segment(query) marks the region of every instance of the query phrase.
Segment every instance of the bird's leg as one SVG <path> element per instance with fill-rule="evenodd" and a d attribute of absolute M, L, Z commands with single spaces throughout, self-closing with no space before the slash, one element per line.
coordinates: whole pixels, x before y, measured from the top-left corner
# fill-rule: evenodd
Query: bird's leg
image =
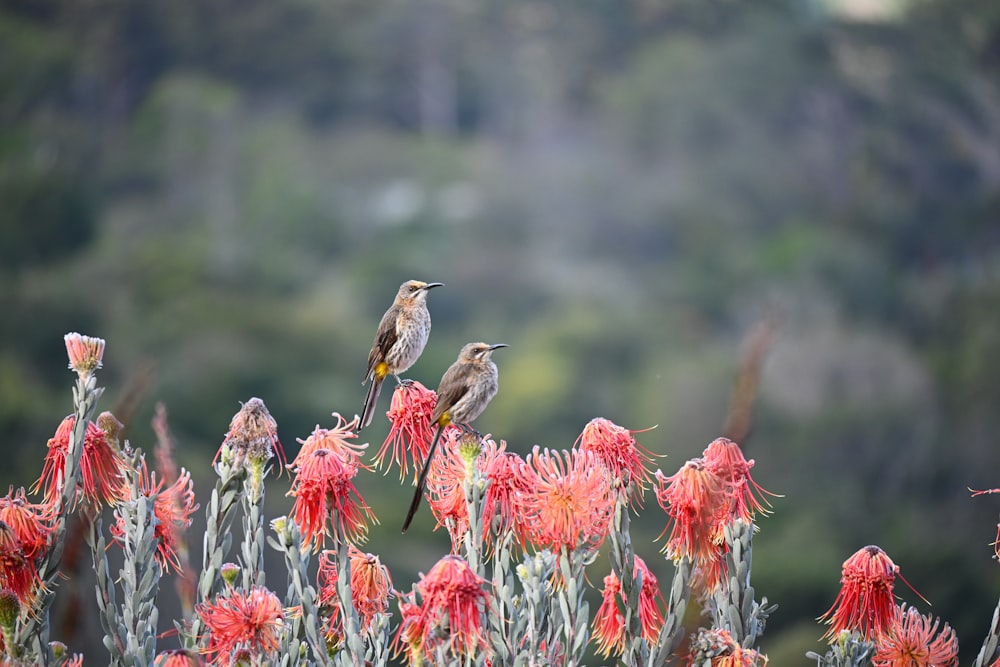
<path fill-rule="evenodd" d="M 483 438 L 483 434 L 467 423 L 463 423 L 461 424 L 457 424 L 461 430 L 467 434 L 472 434 L 481 439 Z"/>
<path fill-rule="evenodd" d="M 400 378 L 400 376 L 394 374 L 393 376 L 396 380 L 399 386 L 406 387 L 411 386 L 414 382 L 414 380 L 406 378 Z"/>

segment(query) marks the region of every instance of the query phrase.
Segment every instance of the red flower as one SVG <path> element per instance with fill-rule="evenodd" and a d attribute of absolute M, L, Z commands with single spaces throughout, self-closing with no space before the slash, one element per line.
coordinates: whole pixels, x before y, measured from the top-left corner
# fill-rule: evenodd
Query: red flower
<path fill-rule="evenodd" d="M 69 368 L 77 372 L 82 379 L 86 379 L 95 370 L 102 367 L 102 360 L 105 347 L 105 339 L 87 336 L 74 332 L 65 335 L 64 339 L 69 359 Z"/>
<path fill-rule="evenodd" d="M 529 489 L 529 475 L 525 461 L 515 453 L 504 451 L 506 446 L 502 440 L 498 448 L 492 441 L 487 441 L 481 456 L 481 468 L 488 481 L 482 509 L 484 528 L 484 541 L 489 548 L 497 537 L 512 533 L 517 536 L 517 542 L 523 546 L 525 533 L 521 508 L 521 498 Z"/>
<path fill-rule="evenodd" d="M 463 538 L 469 527 L 468 509 L 465 492 L 465 484 L 469 470 L 460 452 L 464 445 L 465 436 L 457 427 L 449 426 L 444 430 L 440 444 L 440 452 L 432 461 L 426 484 L 428 501 L 438 525 L 446 527 L 451 538 L 453 552 L 457 552 Z"/>
<path fill-rule="evenodd" d="M 277 424 L 261 399 L 255 397 L 247 401 L 233 417 L 220 449 L 216 455 L 216 460 L 223 455 L 232 456 L 233 466 L 243 466 L 247 460 L 265 463 L 275 455 L 281 465 L 287 460 L 277 434 Z"/>
<path fill-rule="evenodd" d="M 722 529 L 727 520 L 728 500 L 727 490 L 723 480 L 707 469 L 702 459 L 691 459 L 674 476 L 666 477 L 660 471 L 656 471 L 657 487 L 656 491 L 657 501 L 670 517 L 663 533 L 669 530 L 670 534 L 663 550 L 672 559 L 690 558 L 697 565 L 710 564 L 719 557 L 718 546 L 722 539 Z"/>
<path fill-rule="evenodd" d="M 198 605 L 196 610 L 207 628 L 208 644 L 203 650 L 213 664 L 227 667 L 234 664 L 235 655 L 240 651 L 248 652 L 252 657 L 274 658 L 280 646 L 282 635 L 285 629 L 284 620 L 285 611 L 276 595 L 265 588 L 255 586 L 247 591 L 230 588 L 213 601 Z"/>
<path fill-rule="evenodd" d="M 704 450 L 703 457 L 705 468 L 725 481 L 734 506 L 731 511 L 732 517 L 752 524 L 755 512 L 766 514 L 770 505 L 764 495 L 776 496 L 756 484 L 749 473 L 754 464 L 754 460 L 746 460 L 739 446 L 734 442 L 726 438 L 717 438 Z"/>
<path fill-rule="evenodd" d="M 328 449 L 340 455 L 346 460 L 361 469 L 370 470 L 370 467 L 362 463 L 361 458 L 368 446 L 367 443 L 353 443 L 348 441 L 357 438 L 356 428 L 358 423 L 358 417 L 348 423 L 339 413 L 332 413 L 338 422 L 336 427 L 329 429 L 321 428 L 317 425 L 313 433 L 304 440 L 297 440 L 302 446 L 297 456 L 290 465 L 293 469 L 302 463 L 315 449 Z"/>
<path fill-rule="evenodd" d="M 155 496 L 153 508 L 156 521 L 154 535 L 158 543 L 155 557 L 162 569 L 180 572 L 181 568 L 178 552 L 183 532 L 191 523 L 191 514 L 199 507 L 194 502 L 193 484 L 189 472 L 184 469 L 171 485 L 165 487 L 165 480 L 161 479 L 157 480 L 155 472 L 150 475 L 144 457 L 140 462 L 137 472 L 137 492 L 148 498 Z M 124 520 L 119 511 L 115 511 L 116 522 L 111 526 L 111 534 L 120 541 L 124 540 Z"/>
<path fill-rule="evenodd" d="M 578 548 L 598 548 L 605 538 L 613 509 L 614 499 L 607 471 L 594 454 L 576 449 L 559 453 L 535 446 L 525 465 L 532 470 L 530 487 L 522 497 L 524 522 L 531 543 L 540 549 L 548 548 L 554 551 L 571 550 Z"/>
<path fill-rule="evenodd" d="M 80 463 L 80 482 L 75 499 L 70 500 L 74 505 L 82 497 L 95 507 L 100 507 L 103 501 L 110 505 L 127 497 L 124 461 L 120 454 L 110 446 L 105 433 L 91 422 L 87 423 Z M 65 463 L 76 417 L 71 414 L 62 421 L 53 437 L 48 442 L 48 450 L 41 475 L 32 488 L 32 494 L 44 488 L 44 504 L 54 506 L 60 497 L 65 483 Z"/>
<path fill-rule="evenodd" d="M 37 586 L 41 587 L 42 583 L 35 562 L 31 559 L 27 558 L 16 533 L 8 524 L 0 521 L 0 589 L 7 589 L 14 594 L 22 605 L 29 606 L 34 602 Z"/>
<path fill-rule="evenodd" d="M 604 577 L 604 586 L 602 590 L 602 602 L 594 618 L 592 641 L 597 643 L 597 652 L 607 658 L 612 654 L 620 656 L 624 648 L 625 632 L 625 621 L 619 607 L 619 601 L 621 597 L 621 583 L 617 576 L 612 572 Z"/>
<path fill-rule="evenodd" d="M 633 499 L 640 501 L 647 486 L 652 480 L 651 472 L 648 467 L 655 456 L 636 441 L 631 431 L 603 418 L 594 418 L 587 425 L 576 442 L 580 450 L 594 452 L 599 460 L 608 468 L 614 479 L 620 481 L 624 490 L 631 490 Z"/>
<path fill-rule="evenodd" d="M 199 656 L 195 652 L 185 649 L 176 649 L 159 653 L 156 657 L 154 663 L 155 667 L 202 667 L 203 663 Z"/>
<path fill-rule="evenodd" d="M 896 608 L 887 636 L 879 641 L 873 659 L 873 667 L 952 667 L 958 664 L 958 642 L 953 629 L 946 623 L 938 635 L 939 619 L 921 615 L 917 610 L 904 604 Z"/>
<path fill-rule="evenodd" d="M 303 535 L 303 545 L 307 550 L 312 544 L 318 550 L 327 536 L 343 537 L 352 542 L 362 540 L 368 532 L 366 522 L 374 520 L 374 516 L 370 508 L 364 501 L 353 482 L 358 470 L 354 457 L 321 448 L 314 449 L 302 460 L 296 459 L 296 474 L 288 495 L 295 498 L 292 515 Z"/>
<path fill-rule="evenodd" d="M 893 593 L 893 585 L 899 569 L 883 550 L 876 546 L 866 546 L 859 550 L 844 562 L 842 569 L 841 588 L 833 605 L 820 619 L 831 625 L 823 637 L 832 640 L 843 630 L 859 632 L 866 640 L 878 642 L 886 637 L 894 618 L 896 610 Z"/>
<path fill-rule="evenodd" d="M 613 571 L 604 578 L 604 589 L 602 595 L 602 603 L 594 620 L 594 640 L 598 642 L 598 652 L 607 657 L 612 653 L 620 655 L 624 647 L 624 618 L 618 606 L 628 604 L 621 591 L 621 583 Z M 651 644 L 656 642 L 662 629 L 666 604 L 655 576 L 640 557 L 634 556 L 634 577 L 642 579 L 639 595 L 639 615 L 643 638 Z"/>
<path fill-rule="evenodd" d="M 376 614 L 384 613 L 388 610 L 389 598 L 393 596 L 392 582 L 388 568 L 375 555 L 363 552 L 351 545 L 349 551 L 351 574 L 350 588 L 352 595 L 352 602 L 359 615 L 362 629 L 367 629 Z M 340 618 L 340 604 L 337 591 L 338 571 L 337 555 L 335 551 L 325 550 L 320 555 L 317 576 L 317 583 L 319 588 L 318 603 L 329 615 L 327 627 L 327 637 L 337 643 L 342 633 Z"/>
<path fill-rule="evenodd" d="M 419 474 L 419 466 L 425 459 L 433 437 L 431 420 L 437 400 L 437 394 L 416 380 L 397 385 L 392 397 L 390 408 L 387 414 L 391 424 L 390 431 L 376 457 L 376 461 L 380 467 L 389 455 L 389 465 L 399 462 L 401 480 L 408 474 L 410 461 L 413 465 L 415 474 Z"/>
<path fill-rule="evenodd" d="M 40 556 L 48 548 L 49 540 L 53 532 L 49 517 L 52 508 L 47 505 L 31 503 L 27 501 L 24 488 L 19 488 L 16 494 L 11 486 L 8 495 L 0 499 L 0 520 L 8 525 L 16 535 L 25 557 L 31 561 Z"/>
<path fill-rule="evenodd" d="M 423 601 L 418 605 L 407 599 L 401 600 L 400 607 L 403 618 L 395 641 L 398 647 L 406 643 L 410 652 L 433 654 L 442 644 L 454 655 L 472 655 L 477 650 L 487 650 L 489 645 L 485 636 L 483 626 L 485 614 L 489 606 L 489 599 L 483 587 L 485 583 L 472 569 L 465 560 L 457 556 L 449 555 L 441 559 L 418 583 L 416 587 Z"/>

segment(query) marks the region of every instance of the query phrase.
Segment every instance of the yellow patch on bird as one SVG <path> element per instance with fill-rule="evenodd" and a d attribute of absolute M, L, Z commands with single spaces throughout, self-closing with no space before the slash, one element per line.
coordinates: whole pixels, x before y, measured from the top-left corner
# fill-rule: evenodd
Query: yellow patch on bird
<path fill-rule="evenodd" d="M 436 424 L 442 428 L 446 427 L 452 423 L 451 415 L 449 411 L 445 411 L 439 418 Z"/>
<path fill-rule="evenodd" d="M 377 364 L 374 370 L 374 375 L 376 379 L 380 381 L 385 379 L 388 374 L 389 370 L 388 364 L 384 361 Z"/>

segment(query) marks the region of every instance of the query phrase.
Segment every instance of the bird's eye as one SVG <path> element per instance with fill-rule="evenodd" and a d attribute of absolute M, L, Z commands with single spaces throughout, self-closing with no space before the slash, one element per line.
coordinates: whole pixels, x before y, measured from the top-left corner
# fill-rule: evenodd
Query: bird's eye
<path fill-rule="evenodd" d="M 409 288 L 410 293 L 415 292 L 420 288 L 416 285 L 411 285 Z"/>

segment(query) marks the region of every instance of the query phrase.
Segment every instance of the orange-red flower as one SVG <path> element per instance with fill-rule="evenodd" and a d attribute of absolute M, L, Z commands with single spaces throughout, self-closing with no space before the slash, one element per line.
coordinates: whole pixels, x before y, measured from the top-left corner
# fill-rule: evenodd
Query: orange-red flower
<path fill-rule="evenodd" d="M 502 440 L 498 447 L 493 446 L 493 441 L 487 441 L 480 459 L 480 464 L 488 483 L 483 502 L 484 541 L 487 547 L 492 545 L 497 536 L 504 536 L 512 532 L 516 537 L 518 544 L 523 545 L 525 534 L 523 518 L 521 510 L 521 498 L 529 489 L 529 473 L 525 461 L 515 453 L 505 451 L 506 445 Z"/>
<path fill-rule="evenodd" d="M 304 440 L 298 440 L 302 446 L 297 456 L 289 466 L 293 468 L 298 467 L 315 449 L 328 449 L 342 456 L 346 460 L 361 469 L 370 470 L 369 466 L 362 463 L 361 458 L 368 447 L 368 443 L 353 443 L 348 441 L 358 438 L 356 430 L 358 422 L 358 417 L 348 423 L 339 413 L 333 413 L 338 421 L 337 426 L 332 429 L 321 428 L 317 425 L 313 433 Z"/>
<path fill-rule="evenodd" d="M 69 359 L 69 368 L 77 372 L 81 378 L 86 379 L 95 370 L 102 367 L 102 360 L 105 347 L 105 340 L 101 338 L 86 336 L 73 332 L 65 335 L 64 339 Z"/>
<path fill-rule="evenodd" d="M 352 602 L 359 616 L 362 629 L 367 629 L 375 615 L 386 612 L 393 593 L 391 577 L 388 569 L 377 556 L 363 552 L 352 545 L 349 549 L 351 572 L 350 588 L 352 596 Z M 337 591 L 338 573 L 337 552 L 325 549 L 320 555 L 317 576 L 318 592 L 318 604 L 328 616 L 326 626 L 327 639 L 339 644 L 342 629 L 340 603 Z"/>
<path fill-rule="evenodd" d="M 329 449 L 314 449 L 302 460 L 297 460 L 295 477 L 288 495 L 295 498 L 292 515 L 302 534 L 304 548 L 308 549 L 313 544 L 318 551 L 326 537 L 345 538 L 352 543 L 361 540 L 367 535 L 367 522 L 375 519 L 372 510 L 364 501 L 353 482 L 359 467 L 353 458 Z"/>
<path fill-rule="evenodd" d="M 0 499 L 0 520 L 8 525 L 16 535 L 25 556 L 28 560 L 33 560 L 42 554 L 48 547 L 53 530 L 50 520 L 51 507 L 47 505 L 31 503 L 27 500 L 24 488 L 19 488 L 16 493 L 11 485 L 8 495 Z"/>
<path fill-rule="evenodd" d="M 415 475 L 419 473 L 419 467 L 425 459 L 433 437 L 431 420 L 437 400 L 437 394 L 416 380 L 399 384 L 395 389 L 387 415 L 391 425 L 390 431 L 376 457 L 376 461 L 380 467 L 389 458 L 388 466 L 398 462 L 400 469 L 400 479 L 404 478 L 408 473 L 412 461 Z"/>
<path fill-rule="evenodd" d="M 261 399 L 254 397 L 247 401 L 233 417 L 220 449 L 216 456 L 216 460 L 226 452 L 232 457 L 234 466 L 244 466 L 247 460 L 265 463 L 273 457 L 277 457 L 280 466 L 286 462 L 285 454 L 278 437 L 276 422 Z"/>
<path fill-rule="evenodd" d="M 754 514 L 758 512 L 766 514 L 770 505 L 764 495 L 775 495 L 763 489 L 750 477 L 750 470 L 754 464 L 754 460 L 746 460 L 739 446 L 731 440 L 720 437 L 713 441 L 703 452 L 703 457 L 705 468 L 719 477 L 727 484 L 728 492 L 733 503 L 730 516 L 748 523 L 753 523 Z"/>
<path fill-rule="evenodd" d="M 426 483 L 428 502 L 438 526 L 444 526 L 448 531 L 451 538 L 453 552 L 457 552 L 469 527 L 468 509 L 465 492 L 465 483 L 469 470 L 461 454 L 465 436 L 457 427 L 448 426 L 442 434 L 439 446 L 440 452 L 430 463 L 431 467 Z"/>
<path fill-rule="evenodd" d="M 938 634 L 939 619 L 922 615 L 915 609 L 904 604 L 897 607 L 886 636 L 878 642 L 873 660 L 874 667 L 953 667 L 958 664 L 958 642 L 954 630 L 946 623 Z"/>
<path fill-rule="evenodd" d="M 623 606 L 628 604 L 621 590 L 621 583 L 616 574 L 612 572 L 604 578 L 604 588 L 602 592 L 602 603 L 594 619 L 593 639 L 598 643 L 598 652 L 607 657 L 612 653 L 620 655 L 624 647 L 624 617 L 619 608 L 619 604 Z M 640 556 L 635 556 L 633 573 L 637 579 L 641 576 L 641 583 L 639 595 L 639 615 L 643 638 L 650 643 L 656 642 L 663 625 L 666 603 L 659 588 L 657 579 Z"/>
<path fill-rule="evenodd" d="M 76 503 L 81 497 L 96 507 L 100 507 L 102 502 L 112 504 L 127 497 L 125 474 L 126 464 L 120 454 L 111 447 L 104 432 L 91 422 L 87 423 L 82 453 L 80 459 L 80 478 L 76 498 L 70 501 Z M 45 504 L 54 507 L 61 495 L 65 480 L 65 464 L 76 417 L 70 414 L 61 422 L 54 435 L 48 442 L 48 449 L 40 478 L 33 485 L 32 492 L 37 493 L 42 489 Z"/>
<path fill-rule="evenodd" d="M 614 503 L 614 495 L 607 470 L 592 453 L 577 450 L 557 452 L 535 446 L 525 465 L 532 470 L 530 488 L 521 496 L 524 521 L 530 543 L 541 549 L 549 548 L 554 551 L 571 550 L 578 548 L 598 548 L 606 537 Z"/>
<path fill-rule="evenodd" d="M 652 476 L 649 467 L 655 457 L 652 453 L 637 442 L 633 432 L 604 418 L 595 418 L 587 424 L 577 441 L 577 445 L 580 450 L 594 452 L 601 463 L 607 467 L 614 479 L 620 482 L 623 490 L 632 491 L 632 499 L 638 501 L 652 480 Z"/>
<path fill-rule="evenodd" d="M 893 593 L 893 583 L 900 569 L 879 546 L 866 546 L 859 550 L 844 562 L 842 569 L 841 588 L 833 605 L 820 619 L 831 625 L 823 637 L 833 640 L 844 630 L 859 632 L 865 640 L 878 642 L 885 638 L 894 619 L 896 610 Z"/>
<path fill-rule="evenodd" d="M 183 533 L 191 523 L 191 514 L 199 507 L 195 503 L 193 484 L 189 472 L 183 469 L 173 483 L 165 487 L 165 480 L 156 478 L 156 472 L 150 473 L 144 458 L 140 462 L 137 472 L 137 492 L 148 498 L 155 497 L 153 507 L 156 520 L 154 535 L 157 540 L 157 547 L 155 558 L 163 570 L 181 571 L 181 566 L 178 555 L 178 550 Z M 120 512 L 116 509 L 115 516 L 116 521 L 111 527 L 111 534 L 120 541 L 124 539 L 124 520 Z"/>
<path fill-rule="evenodd" d="M 677 473 L 668 477 L 657 471 L 656 475 L 657 483 L 656 494 L 658 502 L 670 517 L 663 533 L 670 533 L 663 550 L 673 560 L 689 558 L 699 565 L 709 564 L 719 557 L 718 545 L 722 538 L 722 530 L 727 520 L 728 501 L 727 488 L 723 480 L 707 469 L 702 459 L 691 459 Z"/>
<path fill-rule="evenodd" d="M 248 652 L 250 656 L 262 659 L 275 658 L 285 629 L 284 619 L 285 613 L 277 596 L 266 588 L 255 586 L 247 591 L 231 588 L 221 594 L 213 601 L 198 605 L 196 610 L 207 628 L 207 644 L 203 651 L 209 658 L 212 664 L 226 667 L 233 665 L 236 654 L 242 651 Z"/>
<path fill-rule="evenodd" d="M 195 652 L 185 649 L 176 649 L 159 653 L 156 657 L 154 663 L 155 667 L 202 667 L 203 663 L 200 657 Z"/>
<path fill-rule="evenodd" d="M 607 658 L 611 655 L 621 655 L 624 648 L 625 630 L 625 620 L 619 606 L 619 601 L 621 597 L 621 581 L 612 571 L 603 578 L 602 602 L 595 615 L 593 622 L 593 632 L 592 639 L 597 645 L 596 652 Z"/>
<path fill-rule="evenodd" d="M 9 525 L 4 522 L 0 521 L 0 589 L 6 589 L 15 594 L 22 605 L 29 606 L 34 602 L 34 598 L 37 591 L 36 586 L 41 586 L 41 581 L 35 560 L 27 558 L 16 533 Z"/>
<path fill-rule="evenodd" d="M 416 585 L 422 599 L 418 606 L 409 598 L 401 599 L 400 608 L 403 619 L 395 640 L 397 645 L 413 653 L 424 652 L 431 655 L 443 644 L 453 655 L 471 655 L 478 650 L 487 650 L 489 645 L 484 634 L 484 618 L 489 605 L 489 599 L 484 589 L 485 581 L 478 577 L 466 561 L 459 556 L 449 555 L 441 559 Z"/>

